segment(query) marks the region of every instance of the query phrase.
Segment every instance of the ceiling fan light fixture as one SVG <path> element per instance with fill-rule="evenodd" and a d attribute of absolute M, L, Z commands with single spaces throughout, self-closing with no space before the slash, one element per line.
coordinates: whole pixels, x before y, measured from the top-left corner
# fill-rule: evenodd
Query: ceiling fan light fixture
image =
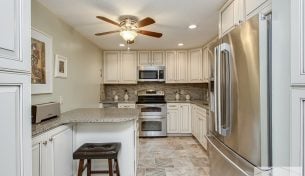
<path fill-rule="evenodd" d="M 132 41 L 136 38 L 137 34 L 138 33 L 134 30 L 122 30 L 120 33 L 120 34 L 125 41 Z"/>

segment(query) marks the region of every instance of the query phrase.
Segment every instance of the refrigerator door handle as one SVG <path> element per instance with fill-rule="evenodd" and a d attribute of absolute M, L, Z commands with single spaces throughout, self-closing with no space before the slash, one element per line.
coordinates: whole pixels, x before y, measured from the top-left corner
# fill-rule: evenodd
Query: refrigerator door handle
<path fill-rule="evenodd" d="M 218 82 L 218 102 L 219 115 L 218 118 L 218 133 L 223 136 L 226 136 L 230 134 L 231 130 L 231 115 L 232 101 L 231 103 L 232 97 L 232 86 L 231 82 L 232 74 L 231 76 L 232 61 L 229 44 L 225 43 L 224 43 L 220 45 L 219 58 L 218 70 L 219 69 L 218 75 L 219 73 Z M 224 64 L 226 65 L 221 65 Z M 224 117 L 225 119 L 222 118 Z"/>
<path fill-rule="evenodd" d="M 215 125 L 214 123 L 215 127 L 215 131 L 218 132 L 218 122 L 219 124 L 218 119 L 218 95 L 219 97 L 218 90 L 218 64 L 219 56 L 220 56 L 219 52 L 220 50 L 218 45 L 216 48 L 215 46 L 214 53 L 214 58 L 215 56 L 214 61 L 214 94 L 215 92 L 214 99 L 214 113 L 215 113 L 214 117 Z"/>
<path fill-rule="evenodd" d="M 223 72 L 222 67 L 222 45 L 224 44 L 221 44 L 218 49 L 217 67 L 217 90 L 216 88 L 217 94 L 217 124 L 218 132 L 221 136 L 222 134 L 222 103 L 223 105 L 222 98 L 223 94 L 222 89 L 222 76 Z"/>

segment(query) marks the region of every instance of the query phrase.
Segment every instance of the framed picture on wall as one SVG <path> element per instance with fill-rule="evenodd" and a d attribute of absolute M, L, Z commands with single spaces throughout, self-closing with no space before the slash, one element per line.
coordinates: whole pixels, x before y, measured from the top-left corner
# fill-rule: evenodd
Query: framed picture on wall
<path fill-rule="evenodd" d="M 63 56 L 59 55 L 56 55 L 55 60 L 55 77 L 66 78 L 67 78 L 67 58 Z"/>
<path fill-rule="evenodd" d="M 32 35 L 31 42 L 31 88 L 32 94 L 39 94 L 52 93 L 53 91 L 52 77 L 53 59 L 52 37 L 34 28 L 32 28 L 31 35 Z"/>

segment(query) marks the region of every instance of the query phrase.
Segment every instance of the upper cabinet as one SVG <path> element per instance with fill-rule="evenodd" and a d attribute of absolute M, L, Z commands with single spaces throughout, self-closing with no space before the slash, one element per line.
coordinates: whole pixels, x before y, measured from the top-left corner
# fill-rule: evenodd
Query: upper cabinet
<path fill-rule="evenodd" d="M 261 11 L 266 7 L 271 4 L 271 0 L 228 0 L 221 9 L 219 15 L 219 37 L 221 37 L 242 23 L 247 19 L 255 15 Z"/>
<path fill-rule="evenodd" d="M 291 43 L 290 41 L 291 49 L 291 81 L 293 85 L 305 85 L 305 50 L 304 46 L 305 40 L 305 31 L 304 24 L 305 18 L 304 14 L 305 8 L 305 4 L 303 0 L 295 0 L 291 1 L 291 9 L 293 9 L 291 12 Z"/>
<path fill-rule="evenodd" d="M 164 60 L 164 55 L 163 51 L 138 51 L 138 65 L 165 65 Z"/>
<path fill-rule="evenodd" d="M 176 51 L 166 51 L 166 83 L 175 83 L 176 81 L 176 73 L 177 71 L 176 66 L 177 68 L 176 63 Z"/>
<path fill-rule="evenodd" d="M 236 26 L 237 26 L 244 21 L 245 18 L 244 13 L 244 0 L 233 0 L 235 1 L 230 0 L 224 5 L 220 12 L 220 17 L 219 15 L 220 21 L 219 29 L 220 33 L 220 36 L 222 36 L 231 30 Z"/>
<path fill-rule="evenodd" d="M 166 83 L 187 83 L 188 81 L 188 62 L 187 51 L 167 51 L 166 54 Z"/>
<path fill-rule="evenodd" d="M 121 54 L 121 64 L 120 68 L 121 72 L 121 78 L 119 82 L 125 84 L 133 84 L 137 83 L 137 61 L 136 52 L 134 51 L 122 51 Z"/>
<path fill-rule="evenodd" d="M 245 0 L 245 10 L 247 15 L 248 15 L 254 11 L 266 2 L 269 0 Z"/>
<path fill-rule="evenodd" d="M 202 50 L 200 49 L 189 50 L 189 82 L 195 83 L 199 83 L 203 82 L 203 65 Z"/>
<path fill-rule="evenodd" d="M 8 70 L 21 72 L 25 72 L 30 73 L 30 65 L 31 63 L 29 57 L 31 53 L 29 52 L 31 51 L 29 43 L 30 43 L 30 19 L 27 18 L 30 13 L 30 2 L 27 1 L 25 2 L 18 0 L 2 0 L 0 3 L 0 13 L 1 11 L 0 20 L 0 70 Z"/>
<path fill-rule="evenodd" d="M 117 51 L 105 51 L 104 54 L 104 83 L 107 84 L 136 84 L 137 82 L 137 57 L 136 52 L 132 51 L 121 51 L 123 52 Z"/>

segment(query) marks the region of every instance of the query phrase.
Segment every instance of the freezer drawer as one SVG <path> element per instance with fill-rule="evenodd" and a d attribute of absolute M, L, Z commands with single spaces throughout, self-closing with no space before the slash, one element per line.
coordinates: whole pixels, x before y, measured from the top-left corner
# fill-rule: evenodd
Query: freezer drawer
<path fill-rule="evenodd" d="M 254 175 L 254 169 L 255 167 L 245 160 L 244 159 L 240 157 L 231 150 L 218 141 L 215 137 L 211 136 L 207 136 L 208 142 L 208 149 L 210 161 L 210 176 L 250 176 Z"/>

